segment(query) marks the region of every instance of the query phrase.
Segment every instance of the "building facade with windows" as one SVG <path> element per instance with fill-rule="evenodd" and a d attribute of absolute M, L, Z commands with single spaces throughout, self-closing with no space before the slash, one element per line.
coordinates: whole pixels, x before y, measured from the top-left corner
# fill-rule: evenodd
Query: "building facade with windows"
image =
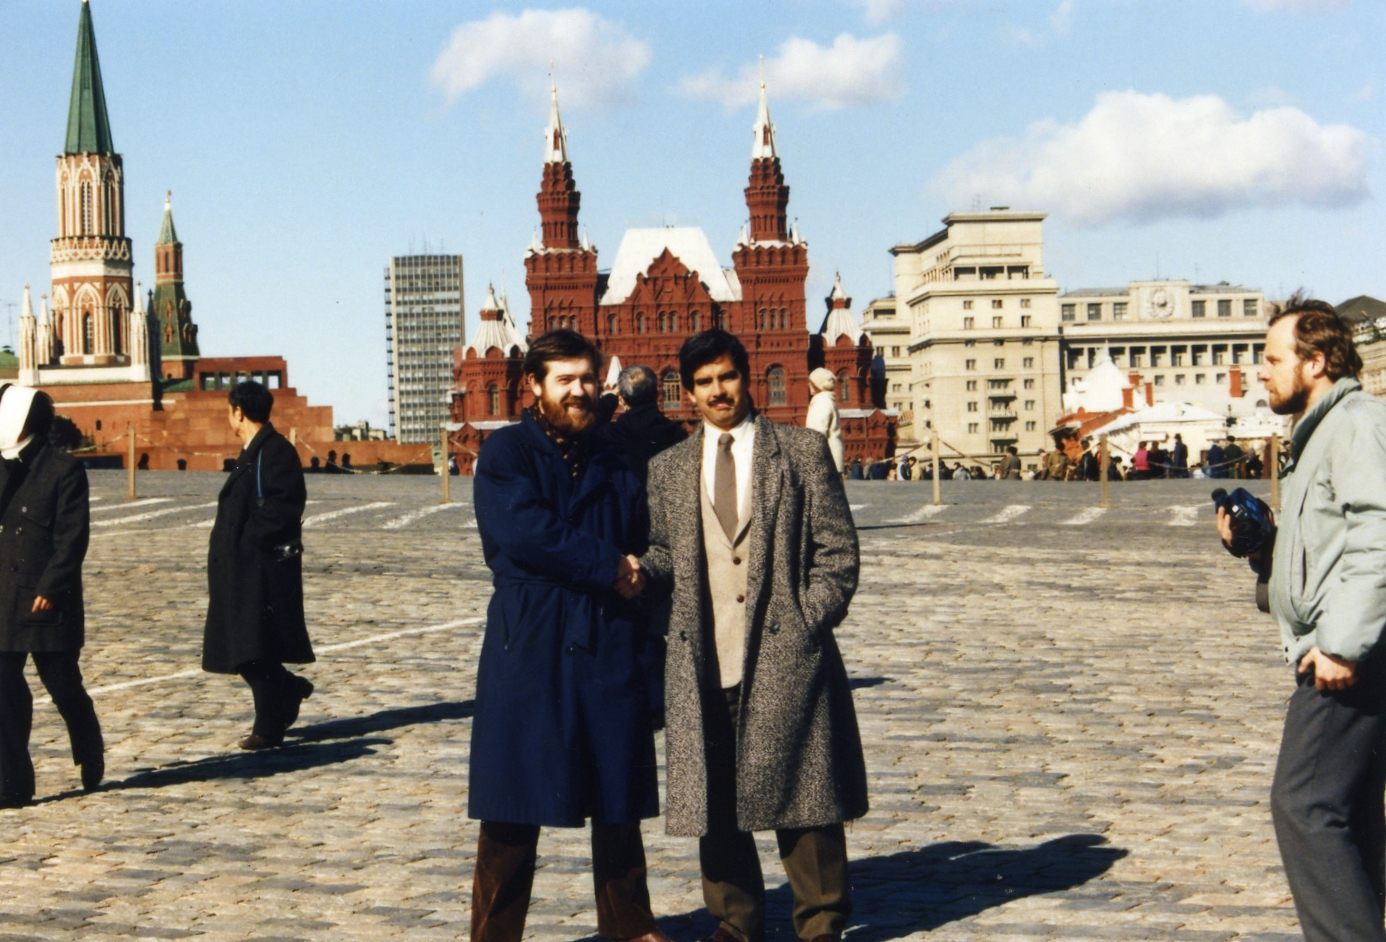
<path fill-rule="evenodd" d="M 440 427 L 448 420 L 454 349 L 465 343 L 463 259 L 462 255 L 411 255 L 392 257 L 384 273 L 389 419 L 391 434 L 401 443 L 433 442 L 438 438 Z"/>
<path fill-rule="evenodd" d="M 1257 365 L 1261 362 L 1268 316 L 1266 299 L 1261 291 L 1231 284 L 1193 285 L 1183 279 L 1135 281 L 1123 288 L 1080 289 L 1066 292 L 1058 298 L 1064 350 L 1063 372 L 1066 385 L 1081 384 L 1105 349 L 1113 364 L 1128 374 L 1139 374 L 1141 383 L 1150 383 L 1153 403 L 1182 402 L 1236 418 L 1268 403 L 1267 394 L 1257 378 Z"/>
<path fill-rule="evenodd" d="M 908 320 L 899 316 L 895 296 L 891 294 L 871 301 L 862 311 L 862 327 L 869 339 L 874 352 L 873 373 L 877 399 L 898 414 L 898 434 L 901 440 L 914 440 L 913 427 L 912 366 L 909 353 L 910 331 Z"/>
<path fill-rule="evenodd" d="M 598 267 L 598 250 L 578 228 L 580 200 L 555 90 L 546 134 L 541 184 L 537 199 L 541 228 L 525 253 L 526 285 L 530 298 L 530 337 L 558 327 L 575 330 L 593 339 L 612 366 L 648 365 L 660 380 L 664 413 L 691 423 L 696 419 L 678 375 L 678 351 L 689 335 L 718 326 L 739 336 L 750 358 L 749 389 L 758 410 L 775 422 L 803 424 L 810 399 L 808 376 L 813 367 L 826 366 L 836 373 L 846 456 L 883 457 L 893 447 L 894 419 L 872 398 L 870 341 L 850 313 L 850 301 L 838 283 L 829 297 L 822 329 L 811 335 L 805 285 L 809 268 L 807 243 L 787 220 L 789 193 L 763 88 L 744 197 L 749 219 L 732 249 L 730 266 L 722 265 L 702 229 L 689 227 L 627 229 L 608 271 Z M 533 400 L 519 368 L 523 347 L 503 299 L 489 298 L 481 320 L 487 335 L 458 350 L 455 361 L 451 426 L 459 467 L 467 474 L 488 431 L 515 420 Z"/>
<path fill-rule="evenodd" d="M 1058 286 L 1043 270 L 1042 214 L 996 208 L 987 212 L 954 213 L 943 219 L 945 228 L 921 242 L 894 246 L 896 324 L 907 324 L 912 422 L 900 435 L 900 448 L 913 449 L 927 445 L 934 429 L 940 434 L 943 456 L 984 460 L 1014 445 L 1026 456 L 1050 446 L 1046 433 L 1061 413 Z M 872 316 L 866 326 L 878 337 L 880 317 Z M 893 378 L 885 401 L 897 401 Z M 904 372 L 890 369 L 892 356 L 886 365 L 887 378 Z"/>

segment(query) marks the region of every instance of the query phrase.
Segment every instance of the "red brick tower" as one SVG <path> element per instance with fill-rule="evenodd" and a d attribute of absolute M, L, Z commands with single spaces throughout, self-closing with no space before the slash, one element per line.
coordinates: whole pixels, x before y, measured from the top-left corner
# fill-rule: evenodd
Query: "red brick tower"
<path fill-rule="evenodd" d="M 873 351 L 871 344 L 850 310 L 851 300 L 842 288 L 840 276 L 835 276 L 834 286 L 826 301 L 828 310 L 820 332 L 814 339 L 816 348 L 814 358 L 837 377 L 837 385 L 835 391 L 840 409 L 868 409 L 874 406 L 870 382 Z"/>
<path fill-rule="evenodd" d="M 580 195 L 576 188 L 556 92 L 553 88 L 549 123 L 546 130 L 545 157 L 541 187 L 537 199 L 542 225 L 542 239 L 532 243 L 525 256 L 526 282 L 531 298 L 531 337 L 557 327 L 571 328 L 591 337 L 599 336 L 595 313 L 598 279 L 596 250 L 578 238 L 578 218 Z"/>
<path fill-rule="evenodd" d="M 743 238 L 733 251 L 733 266 L 741 288 L 741 302 L 732 313 L 728 329 L 740 336 L 751 354 L 752 392 L 757 405 L 771 420 L 802 424 L 808 407 L 808 334 L 806 320 L 805 282 L 808 274 L 807 244 L 788 226 L 786 212 L 789 194 L 776 148 L 775 131 L 762 82 L 758 114 L 754 125 L 751 170 L 745 195 L 750 221 L 749 238 Z"/>

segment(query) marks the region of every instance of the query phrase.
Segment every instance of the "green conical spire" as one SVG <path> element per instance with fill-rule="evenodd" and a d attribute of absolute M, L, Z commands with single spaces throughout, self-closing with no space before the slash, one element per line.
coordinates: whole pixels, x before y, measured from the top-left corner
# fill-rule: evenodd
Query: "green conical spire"
<path fill-rule="evenodd" d="M 96 153 L 101 155 L 114 153 L 89 4 L 88 0 L 83 0 L 80 18 L 76 57 L 64 154 Z"/>
<path fill-rule="evenodd" d="M 161 245 L 178 243 L 176 232 L 171 211 L 171 190 L 166 197 L 165 208 L 160 232 L 155 244 Z"/>

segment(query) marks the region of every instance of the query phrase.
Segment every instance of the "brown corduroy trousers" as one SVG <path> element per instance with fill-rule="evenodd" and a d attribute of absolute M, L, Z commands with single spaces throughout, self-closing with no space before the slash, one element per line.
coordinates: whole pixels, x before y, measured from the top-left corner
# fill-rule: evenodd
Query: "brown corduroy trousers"
<path fill-rule="evenodd" d="M 524 929 L 537 858 L 539 826 L 485 822 L 481 824 L 473 882 L 471 942 L 520 942 Z M 601 825 L 594 822 L 591 826 L 593 873 L 599 935 L 617 942 L 636 938 L 658 930 L 651 909 L 646 876 L 646 863 L 639 822 Z"/>

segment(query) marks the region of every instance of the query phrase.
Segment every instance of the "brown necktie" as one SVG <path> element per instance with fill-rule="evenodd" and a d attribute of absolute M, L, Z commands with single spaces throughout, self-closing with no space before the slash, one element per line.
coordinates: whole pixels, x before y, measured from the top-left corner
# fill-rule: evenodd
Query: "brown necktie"
<path fill-rule="evenodd" d="M 737 490 L 735 461 L 731 449 L 733 438 L 730 433 L 722 433 L 719 437 L 715 466 L 713 504 L 716 515 L 729 540 L 734 540 L 738 521 Z"/>

